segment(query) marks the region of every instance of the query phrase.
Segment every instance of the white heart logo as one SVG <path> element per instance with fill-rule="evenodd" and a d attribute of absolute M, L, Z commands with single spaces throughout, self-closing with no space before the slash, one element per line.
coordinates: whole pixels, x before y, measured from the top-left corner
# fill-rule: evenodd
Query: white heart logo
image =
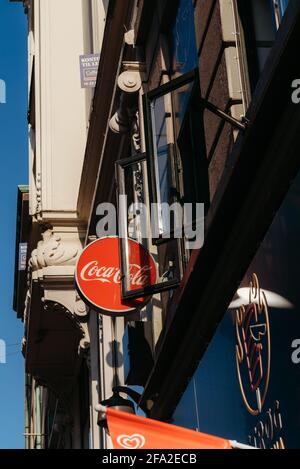
<path fill-rule="evenodd" d="M 117 443 L 122 447 L 128 449 L 138 449 L 142 448 L 145 444 L 145 440 L 144 436 L 140 434 L 127 435 L 123 434 L 125 435 L 119 435 L 117 438 Z"/>

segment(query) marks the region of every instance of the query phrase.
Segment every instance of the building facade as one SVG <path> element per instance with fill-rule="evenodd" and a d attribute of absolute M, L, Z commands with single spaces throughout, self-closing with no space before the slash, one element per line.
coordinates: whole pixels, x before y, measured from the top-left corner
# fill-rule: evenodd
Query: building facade
<path fill-rule="evenodd" d="M 96 404 L 111 397 L 114 386 L 123 386 L 123 396 L 135 389 L 138 407 L 146 416 L 264 447 L 299 447 L 300 418 L 295 410 L 296 392 L 290 390 L 290 382 L 300 383 L 297 362 L 298 293 L 295 282 L 297 268 L 296 221 L 299 212 L 298 191 L 300 110 L 291 99 L 293 83 L 300 71 L 294 57 L 300 34 L 300 6 L 298 1 L 240 0 L 128 0 L 104 2 L 95 0 L 37 0 L 24 3 L 29 17 L 29 77 L 30 179 L 27 209 L 20 194 L 17 256 L 19 260 L 21 246 L 27 243 L 27 267 L 16 275 L 17 311 L 25 326 L 23 349 L 26 365 L 26 439 L 28 448 L 111 448 L 110 437 L 98 422 Z M 120 240 L 121 274 L 125 285 L 123 299 L 151 295 L 148 305 L 125 317 L 112 317 L 87 306 L 78 295 L 74 286 L 74 268 L 83 248 L 99 237 L 103 204 L 109 203 L 118 208 L 118 232 L 125 228 L 125 236 Z M 131 207 L 136 204 L 204 204 L 205 234 L 203 246 L 191 249 L 184 238 L 164 235 L 170 231 L 163 211 L 156 212 L 157 237 L 141 232 Z M 130 269 L 126 249 L 133 231 L 136 239 L 150 251 L 157 265 L 157 283 L 138 294 L 130 289 Z M 95 89 L 80 89 L 79 56 L 101 53 Z M 280 386 L 281 378 L 287 383 L 285 393 Z M 119 196 L 127 196 L 126 204 L 120 204 Z"/>
<path fill-rule="evenodd" d="M 28 93 L 29 151 L 29 179 L 28 202 L 26 207 L 20 201 L 20 219 L 27 236 L 24 242 L 27 246 L 27 266 L 23 273 L 16 296 L 21 300 L 16 307 L 19 316 L 24 322 L 25 330 L 23 348 L 26 366 L 25 405 L 25 439 L 27 448 L 87 447 L 91 445 L 89 423 L 94 417 L 89 404 L 91 389 L 86 356 L 90 341 L 87 310 L 77 295 L 73 280 L 76 261 L 85 241 L 85 222 L 77 217 L 77 202 L 93 94 L 93 87 L 81 88 L 80 73 L 80 57 L 100 54 L 106 16 L 107 2 L 72 0 L 67 1 L 37 0 L 23 2 L 28 19 L 28 65 L 29 89 Z M 99 438 L 91 444 L 100 446 Z"/>

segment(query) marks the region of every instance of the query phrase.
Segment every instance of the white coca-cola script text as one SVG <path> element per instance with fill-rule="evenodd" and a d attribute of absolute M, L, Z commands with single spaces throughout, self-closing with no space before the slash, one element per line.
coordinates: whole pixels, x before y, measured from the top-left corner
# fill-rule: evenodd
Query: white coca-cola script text
<path fill-rule="evenodd" d="M 80 276 L 81 280 L 86 281 L 98 281 L 104 283 L 112 283 L 119 284 L 121 280 L 120 268 L 116 267 L 104 266 L 100 265 L 99 261 L 94 260 L 90 262 L 81 269 Z M 129 272 L 130 278 L 130 286 L 142 286 L 149 285 L 150 277 L 151 266 L 142 266 L 135 264 L 130 264 Z"/>

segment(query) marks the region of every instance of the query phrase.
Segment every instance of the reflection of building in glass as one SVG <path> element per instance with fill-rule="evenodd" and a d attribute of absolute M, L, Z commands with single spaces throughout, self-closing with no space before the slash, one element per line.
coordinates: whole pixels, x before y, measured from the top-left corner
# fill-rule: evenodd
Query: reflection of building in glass
<path fill-rule="evenodd" d="M 202 417 L 202 431 L 209 431 L 213 425 L 219 427 L 218 434 L 239 434 L 238 438 L 259 447 L 286 447 L 295 448 L 299 447 L 299 431 L 300 421 L 297 414 L 293 413 L 297 400 L 298 386 L 290 383 L 296 383 L 299 374 L 296 361 L 291 358 L 293 353 L 300 354 L 295 350 L 299 345 L 298 338 L 300 327 L 300 298 L 298 285 L 299 263 L 298 241 L 300 234 L 299 216 L 300 208 L 298 197 L 300 186 L 300 174 L 298 174 L 253 260 L 241 284 L 205 355 L 194 376 L 193 381 L 189 386 L 194 391 L 187 391 L 175 413 L 177 423 L 182 424 L 182 415 L 193 393 L 194 404 Z M 203 410 L 206 397 L 214 408 L 220 399 L 220 408 L 217 406 L 218 424 L 213 423 L 213 416 Z M 253 272 L 259 280 L 259 290 L 253 284 Z M 223 374 L 227 375 L 228 382 L 225 388 L 222 384 Z M 225 402 L 232 415 L 231 421 L 225 407 Z M 223 386 L 222 395 L 217 391 Z M 245 406 L 240 406 L 242 397 Z M 215 373 L 211 373 L 211 367 L 215 368 Z M 206 394 L 212 391 L 211 398 Z M 239 357 L 236 364 L 234 356 Z M 221 368 L 225 370 L 220 373 Z"/>

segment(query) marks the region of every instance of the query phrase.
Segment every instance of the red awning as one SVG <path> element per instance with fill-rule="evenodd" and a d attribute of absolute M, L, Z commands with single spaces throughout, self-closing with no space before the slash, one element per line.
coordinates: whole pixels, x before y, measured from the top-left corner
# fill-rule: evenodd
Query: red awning
<path fill-rule="evenodd" d="M 247 449 L 257 449 L 252 447 L 238 443 L 234 441 L 202 433 L 162 422 L 115 410 L 111 408 L 105 408 L 107 419 L 109 432 L 112 439 L 114 449 L 212 449 L 230 449 L 234 448 Z"/>

